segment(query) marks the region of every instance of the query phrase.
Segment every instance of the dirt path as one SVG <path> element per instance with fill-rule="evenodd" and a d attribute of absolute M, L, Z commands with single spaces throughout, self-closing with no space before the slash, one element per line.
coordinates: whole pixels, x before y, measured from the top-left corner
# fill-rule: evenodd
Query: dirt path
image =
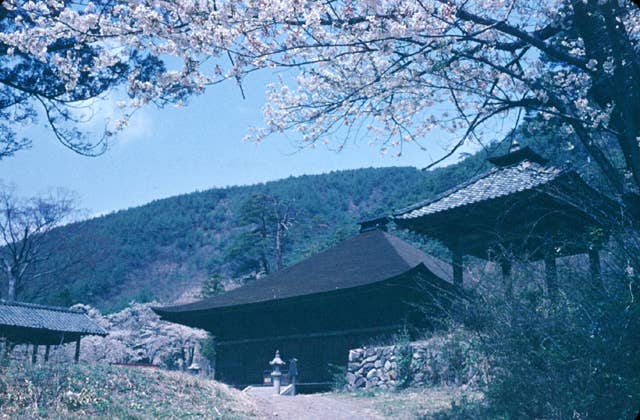
<path fill-rule="evenodd" d="M 376 420 L 384 418 L 369 408 L 364 408 L 355 401 L 334 398 L 329 394 L 319 394 L 288 396 L 282 396 L 274 395 L 272 387 L 254 387 L 244 391 L 255 401 L 261 416 L 266 419 L 342 420 Z"/>

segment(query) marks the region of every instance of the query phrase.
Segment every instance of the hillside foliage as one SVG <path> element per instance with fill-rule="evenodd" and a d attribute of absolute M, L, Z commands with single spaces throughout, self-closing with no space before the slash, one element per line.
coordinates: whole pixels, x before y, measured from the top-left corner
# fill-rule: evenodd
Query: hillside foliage
<path fill-rule="evenodd" d="M 172 301 L 191 291 L 191 297 L 199 297 L 202 285 L 211 275 L 218 274 L 229 280 L 237 275 L 237 259 L 231 256 L 243 252 L 234 248 L 247 229 L 236 218 L 242 206 L 252 195 L 263 194 L 280 197 L 295 206 L 296 218 L 289 228 L 283 260 L 285 266 L 295 263 L 356 232 L 358 220 L 409 204 L 452 186 L 482 166 L 480 158 L 462 165 L 426 174 L 414 168 L 365 169 L 336 172 L 323 175 L 297 177 L 257 185 L 208 190 L 155 201 L 143 206 L 125 210 L 64 227 L 58 232 L 78 239 L 57 254 L 60 259 L 72 254 L 83 254 L 84 261 L 63 272 L 41 277 L 24 288 L 17 299 L 66 306 L 79 302 L 90 304 L 104 310 L 117 310 L 132 300 L 143 302 L 154 300 Z"/>
<path fill-rule="evenodd" d="M 50 246 L 58 246 L 61 242 L 52 239 L 62 236 L 68 238 L 47 264 L 63 265 L 55 259 L 67 260 L 71 258 L 82 262 L 70 265 L 68 269 L 40 277 L 19 290 L 18 300 L 66 306 L 81 302 L 109 312 L 121 309 L 134 300 L 142 303 L 154 300 L 164 303 L 197 299 L 202 296 L 202 287 L 212 275 L 221 277 L 226 286 L 236 286 L 254 278 L 256 246 L 265 254 L 270 267 L 276 267 L 275 240 L 272 235 L 267 237 L 268 244 L 252 239 L 253 225 L 246 215 L 246 205 L 259 196 L 273 197 L 291 207 L 291 216 L 282 248 L 283 266 L 289 266 L 358 232 L 358 221 L 383 214 L 434 196 L 487 170 L 486 155 L 503 152 L 515 137 L 523 144 L 531 144 L 542 154 L 563 165 L 571 158 L 575 167 L 592 182 L 598 184 L 597 173 L 583 153 L 567 139 L 558 138 L 557 131 L 521 128 L 503 143 L 469 156 L 455 164 L 425 172 L 411 167 L 370 168 L 301 176 L 253 185 L 210 189 L 154 201 L 148 204 L 65 226 L 52 232 Z M 448 259 L 447 251 L 406 232 L 398 231 L 398 235 L 429 251 Z M 46 265 L 33 268 L 46 272 Z M 530 123 L 522 127 L 537 127 Z"/>

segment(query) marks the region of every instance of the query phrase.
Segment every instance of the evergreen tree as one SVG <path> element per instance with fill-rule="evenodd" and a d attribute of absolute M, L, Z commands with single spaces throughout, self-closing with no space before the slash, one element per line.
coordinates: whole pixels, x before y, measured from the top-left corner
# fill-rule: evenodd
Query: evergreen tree
<path fill-rule="evenodd" d="M 215 273 L 208 277 L 204 282 L 202 286 L 201 297 L 204 298 L 208 298 L 225 292 L 225 289 L 223 281 L 223 277 L 219 273 Z"/>
<path fill-rule="evenodd" d="M 251 196 L 240 206 L 236 222 L 243 232 L 236 236 L 227 250 L 225 261 L 232 265 L 234 276 L 243 278 L 247 281 L 258 278 L 283 268 L 283 255 L 289 228 L 292 223 L 292 206 L 274 195 L 259 193 Z"/>

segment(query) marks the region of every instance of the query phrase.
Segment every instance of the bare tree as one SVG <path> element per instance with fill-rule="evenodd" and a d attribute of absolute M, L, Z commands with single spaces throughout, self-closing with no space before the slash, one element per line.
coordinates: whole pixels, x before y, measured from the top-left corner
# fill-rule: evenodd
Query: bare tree
<path fill-rule="evenodd" d="M 57 227 L 71 220 L 75 212 L 75 200 L 70 193 L 60 190 L 53 192 L 46 196 L 27 199 L 23 199 L 17 196 L 13 187 L 0 184 L 0 233 L 3 246 L 0 250 L 0 269 L 7 282 L 7 300 L 15 300 L 18 288 L 27 281 L 49 274 L 63 268 L 47 266 L 44 270 L 40 271 L 36 268 L 49 260 L 57 248 L 47 243 L 47 234 Z"/>
<path fill-rule="evenodd" d="M 288 203 L 282 201 L 276 197 L 272 197 L 273 213 L 274 213 L 276 226 L 275 233 L 275 259 L 276 271 L 279 271 L 284 268 L 283 259 L 283 251 L 285 238 L 289 228 L 293 222 L 292 212 L 293 213 L 292 206 Z"/>

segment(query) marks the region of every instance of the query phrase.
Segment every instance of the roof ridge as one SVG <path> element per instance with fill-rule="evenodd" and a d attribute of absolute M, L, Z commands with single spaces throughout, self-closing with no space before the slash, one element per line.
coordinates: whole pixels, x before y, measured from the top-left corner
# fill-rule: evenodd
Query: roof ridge
<path fill-rule="evenodd" d="M 37 309 L 51 310 L 52 311 L 70 313 L 78 314 L 82 314 L 87 315 L 84 311 L 78 309 L 74 309 L 56 306 L 52 306 L 32 303 L 16 301 L 8 301 L 0 298 L 0 305 L 9 306 L 16 306 Z"/>
<path fill-rule="evenodd" d="M 443 272 L 449 264 L 444 260 L 424 250 L 396 235 L 384 232 L 387 237 L 388 241 L 403 261 L 412 269 L 422 264 L 429 271 L 437 277 L 449 282 L 452 282 L 452 273 L 447 274 Z M 409 255 L 402 254 L 395 245 L 397 244 L 407 247 L 418 254 L 420 261 L 416 266 L 415 262 L 408 259 Z"/>
<path fill-rule="evenodd" d="M 392 216 L 395 216 L 412 211 L 417 209 L 431 204 L 437 201 L 441 200 L 466 187 L 496 172 L 506 168 L 491 168 L 490 170 L 482 174 L 476 176 L 447 190 L 438 194 L 431 198 L 423 200 L 422 201 L 394 212 Z"/>
<path fill-rule="evenodd" d="M 558 176 L 575 171 L 570 165 L 562 165 L 558 166 L 551 164 L 543 164 L 533 161 L 525 160 L 512 165 L 501 167 L 495 167 L 484 173 L 476 176 L 441 193 L 431 198 L 422 201 L 402 209 L 393 213 L 393 217 L 399 216 L 406 213 L 428 206 L 449 196 L 477 182 L 482 179 L 499 172 L 516 169 L 528 169 L 532 165 L 536 165 L 543 169 L 545 173 L 556 173 L 553 175 Z M 528 163 L 529 166 L 522 168 L 523 163 Z"/>
<path fill-rule="evenodd" d="M 404 262 L 411 268 L 414 268 L 410 261 L 407 260 L 406 256 L 402 254 L 396 245 L 398 243 L 414 248 L 421 253 L 427 256 L 428 254 L 420 249 L 409 243 L 396 235 L 391 234 L 387 232 L 382 232 L 387 242 L 392 248 L 395 254 Z"/>
<path fill-rule="evenodd" d="M 396 235 L 394 235 L 388 232 L 382 232 L 385 238 L 389 244 L 393 249 L 394 252 L 405 262 L 410 265 L 408 261 L 407 261 L 405 257 L 400 251 L 396 245 L 399 244 L 406 245 L 415 249 L 426 255 L 426 252 L 408 242 Z"/>
<path fill-rule="evenodd" d="M 554 179 L 576 171 L 569 165 L 564 165 L 542 164 L 538 162 L 528 160 L 524 160 L 517 164 L 501 167 L 493 168 L 487 172 L 458 185 L 451 189 L 431 199 L 420 202 L 399 212 L 394 213 L 393 217 L 396 221 L 403 218 L 416 211 L 434 206 L 438 206 L 439 202 L 447 199 L 447 198 L 468 188 L 473 188 L 474 184 L 483 183 L 483 179 L 502 174 L 511 172 L 524 173 L 530 173 L 529 177 L 537 178 L 542 175 L 550 176 Z M 459 207 L 467 204 L 448 205 L 449 208 Z M 446 209 L 432 210 L 432 213 L 437 213 Z M 536 186 L 528 186 L 523 190 L 528 190 Z M 491 198 L 496 198 L 505 194 L 501 193 Z"/>

